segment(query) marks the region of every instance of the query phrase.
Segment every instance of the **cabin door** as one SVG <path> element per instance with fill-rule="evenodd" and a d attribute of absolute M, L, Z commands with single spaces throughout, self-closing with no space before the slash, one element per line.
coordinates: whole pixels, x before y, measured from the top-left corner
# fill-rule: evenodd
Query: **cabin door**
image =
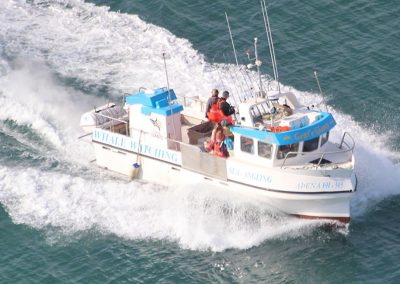
<path fill-rule="evenodd" d="M 223 158 L 215 156 L 206 152 L 201 152 L 199 146 L 185 144 L 181 144 L 182 163 L 182 167 L 186 169 L 194 171 L 198 173 L 217 178 L 224 180 L 227 180 L 227 175 L 226 158 Z"/>

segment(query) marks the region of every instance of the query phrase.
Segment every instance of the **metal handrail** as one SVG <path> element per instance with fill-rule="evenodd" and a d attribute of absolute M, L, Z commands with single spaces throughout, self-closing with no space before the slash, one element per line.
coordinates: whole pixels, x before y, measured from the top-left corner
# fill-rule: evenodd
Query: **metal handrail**
<path fill-rule="evenodd" d="M 183 104 L 186 108 L 187 104 L 187 100 L 197 102 L 199 102 L 201 107 L 201 111 L 204 111 L 205 110 L 204 107 L 206 104 L 207 103 L 201 100 L 196 98 L 190 97 L 185 96 L 177 95 L 178 99 L 183 99 Z"/>
<path fill-rule="evenodd" d="M 338 151 L 326 152 L 311 152 L 307 153 L 301 152 L 292 152 L 292 151 L 285 154 L 285 158 L 282 165 L 281 164 L 281 169 L 283 168 L 285 164 L 288 157 L 295 154 L 296 156 L 299 154 L 303 156 L 310 155 L 321 154 L 319 161 L 316 167 L 320 167 L 323 159 L 326 155 L 333 155 L 337 154 L 350 152 L 353 153 L 355 147 L 355 143 L 354 139 L 348 132 L 344 132 L 343 136 L 342 137 L 341 142 L 339 146 L 339 149 L 343 149 L 342 148 L 344 144 L 347 148 L 348 149 Z M 345 141 L 344 140 L 346 136 L 347 135 L 351 140 L 352 146 L 351 146 Z M 336 164 L 340 164 L 338 163 L 333 163 Z"/>
<path fill-rule="evenodd" d="M 320 167 L 323 159 L 326 155 L 333 155 L 342 153 L 353 152 L 355 147 L 355 143 L 354 139 L 348 132 L 344 132 L 338 149 L 342 149 L 345 145 L 347 149 L 337 151 L 325 152 L 310 152 L 306 153 L 297 151 L 298 152 L 291 151 L 286 153 L 284 160 L 281 166 L 281 170 L 285 165 L 287 160 L 290 155 L 297 155 L 299 154 L 303 156 L 320 154 L 321 155 L 319 159 L 318 164 L 316 164 L 316 167 Z M 98 113 L 95 115 L 97 115 L 113 120 L 120 122 L 125 124 L 126 136 L 130 137 L 129 136 L 128 127 L 128 121 Z M 173 139 L 166 137 L 159 137 L 175 143 L 188 145 L 196 147 L 196 146 L 189 144 Z M 347 135 L 351 139 L 350 144 L 345 141 Z M 139 130 L 145 134 L 152 134 L 149 132 L 144 132 L 143 130 Z M 200 101 L 196 99 L 187 97 L 196 101 Z M 111 132 L 111 123 L 109 128 Z M 132 128 L 134 130 L 138 130 L 140 129 Z M 96 127 L 100 127 L 97 124 Z M 339 164 L 338 162 L 333 164 Z"/>
<path fill-rule="evenodd" d="M 170 138 L 163 136 L 159 136 L 156 138 L 161 139 L 170 142 L 171 142 L 188 147 L 198 150 L 200 148 L 196 145 L 193 145 L 182 141 Z M 142 139 L 143 136 L 150 136 L 154 137 L 153 133 L 137 128 L 133 127 L 132 127 L 129 129 L 135 131 L 139 132 L 139 136 L 140 134 L 139 140 Z M 129 138 L 131 138 L 127 131 L 127 133 L 125 136 L 126 136 Z M 92 133 L 88 133 L 87 136 L 94 134 Z M 169 147 L 169 150 L 173 150 L 178 151 L 175 149 L 170 149 Z M 128 122 L 124 121 L 122 122 L 126 123 Z M 121 121 L 121 120 L 116 119 L 116 120 Z"/>
<path fill-rule="evenodd" d="M 114 120 L 125 124 L 125 129 L 127 136 L 128 134 L 128 121 L 122 120 L 118 118 L 116 118 L 109 116 L 99 113 L 95 114 L 97 115 L 111 120 Z M 111 132 L 111 127 L 114 126 L 110 124 L 109 128 Z M 96 124 L 96 128 L 100 126 Z M 97 124 L 97 121 L 96 122 Z"/>

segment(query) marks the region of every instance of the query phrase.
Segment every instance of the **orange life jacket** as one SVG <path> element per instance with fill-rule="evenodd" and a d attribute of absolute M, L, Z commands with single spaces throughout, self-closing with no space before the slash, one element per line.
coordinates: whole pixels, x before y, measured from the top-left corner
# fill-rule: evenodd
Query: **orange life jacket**
<path fill-rule="evenodd" d="M 217 123 L 219 123 L 225 120 L 226 120 L 231 124 L 233 124 L 233 120 L 232 116 L 225 116 L 220 107 L 223 100 L 219 100 L 211 106 L 210 110 L 207 114 L 208 120 Z"/>
<path fill-rule="evenodd" d="M 225 159 L 229 155 L 226 148 L 227 146 L 223 143 L 225 142 L 216 142 L 214 143 L 213 154 L 216 156 L 221 157 L 225 157 Z M 224 146 L 225 148 L 225 149 L 223 148 Z"/>

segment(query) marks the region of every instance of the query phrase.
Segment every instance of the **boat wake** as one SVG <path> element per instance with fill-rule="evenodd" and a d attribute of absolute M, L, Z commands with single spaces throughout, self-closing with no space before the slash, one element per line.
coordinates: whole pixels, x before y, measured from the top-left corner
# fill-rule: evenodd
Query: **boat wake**
<path fill-rule="evenodd" d="M 149 183 L 121 181 L 99 170 L 87 162 L 93 159 L 89 143 L 78 142 L 80 114 L 93 106 L 103 104 L 105 99 L 86 92 L 88 86 L 105 86 L 111 90 L 109 99 L 144 86 L 151 88 L 165 84 L 161 52 L 165 51 L 172 56 L 167 62 L 171 71 L 170 83 L 178 94 L 208 95 L 211 88 L 233 85 L 237 78 L 231 76 L 232 67 L 208 64 L 187 40 L 178 38 L 164 29 L 145 23 L 136 16 L 111 12 L 106 8 L 73 0 L 63 4 L 59 1 L 27 2 L 4 0 L 0 5 L 0 102 L 3 107 L 0 116 L 0 141 L 6 135 L 18 142 L 20 149 L 30 149 L 40 156 L 58 160 L 61 166 L 45 167 L 35 164 L 17 164 L 6 161 L 0 167 L 0 202 L 15 223 L 27 225 L 37 229 L 52 230 L 63 235 L 70 235 L 94 230 L 103 234 L 112 234 L 129 239 L 168 239 L 188 249 L 209 249 L 218 251 L 230 248 L 243 249 L 258 245 L 266 240 L 305 237 L 326 222 L 303 220 L 281 215 L 253 200 L 247 200 L 235 195 L 227 196 L 216 188 L 208 188 L 202 184 L 177 185 L 165 188 Z M 373 210 L 373 205 L 385 198 L 400 193 L 400 166 L 392 161 L 393 155 L 383 136 L 362 127 L 349 116 L 331 109 L 338 121 L 337 130 L 350 132 L 356 140 L 356 170 L 358 178 L 358 190 L 352 201 L 351 210 L 355 220 L 363 216 L 367 210 Z M 319 99 L 317 94 L 292 90 L 305 105 Z M 26 126 L 38 140 L 32 141 L 32 137 L 16 128 Z M 74 78 L 75 85 L 71 87 L 58 78 Z M 340 134 L 331 133 L 337 140 Z"/>
<path fill-rule="evenodd" d="M 152 184 L 146 184 L 135 182 L 126 183 L 104 178 L 94 180 L 48 171 L 44 173 L 39 170 L 31 168 L 20 169 L 0 167 L 0 200 L 15 224 L 26 224 L 36 229 L 53 231 L 49 237 L 50 241 L 59 239 L 58 234 L 70 236 L 81 233 L 95 231 L 105 235 L 114 234 L 119 237 L 133 240 L 140 239 L 165 239 L 178 243 L 182 248 L 219 251 L 229 248 L 244 249 L 258 245 L 267 239 L 282 239 L 302 237 L 325 222 L 303 220 L 282 216 L 256 202 L 243 200 L 240 196 L 228 196 L 214 188 L 205 188 L 204 185 L 195 184 L 165 188 Z"/>

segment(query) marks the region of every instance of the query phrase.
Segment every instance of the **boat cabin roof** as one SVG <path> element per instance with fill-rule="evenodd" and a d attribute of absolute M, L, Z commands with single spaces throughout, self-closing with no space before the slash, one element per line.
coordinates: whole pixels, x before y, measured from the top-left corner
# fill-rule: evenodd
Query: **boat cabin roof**
<path fill-rule="evenodd" d="M 315 138 L 331 130 L 336 124 L 335 120 L 331 114 L 326 112 L 318 112 L 313 123 L 306 125 L 298 125 L 298 127 L 294 127 L 287 131 L 281 132 L 274 132 L 270 131 L 266 128 L 260 129 L 248 127 L 238 126 L 234 126 L 230 129 L 234 134 L 238 134 L 244 136 L 254 138 L 258 140 L 273 144 L 281 145 L 285 145 L 297 143 Z"/>
<path fill-rule="evenodd" d="M 137 104 L 142 105 L 141 112 L 146 115 L 150 113 L 156 113 L 165 116 L 169 116 L 175 113 L 181 112 L 183 110 L 183 106 L 175 102 L 177 98 L 173 89 L 168 90 L 167 88 L 159 88 L 154 90 L 143 89 L 136 93 L 130 96 L 127 96 L 125 99 L 126 104 L 130 105 Z"/>

